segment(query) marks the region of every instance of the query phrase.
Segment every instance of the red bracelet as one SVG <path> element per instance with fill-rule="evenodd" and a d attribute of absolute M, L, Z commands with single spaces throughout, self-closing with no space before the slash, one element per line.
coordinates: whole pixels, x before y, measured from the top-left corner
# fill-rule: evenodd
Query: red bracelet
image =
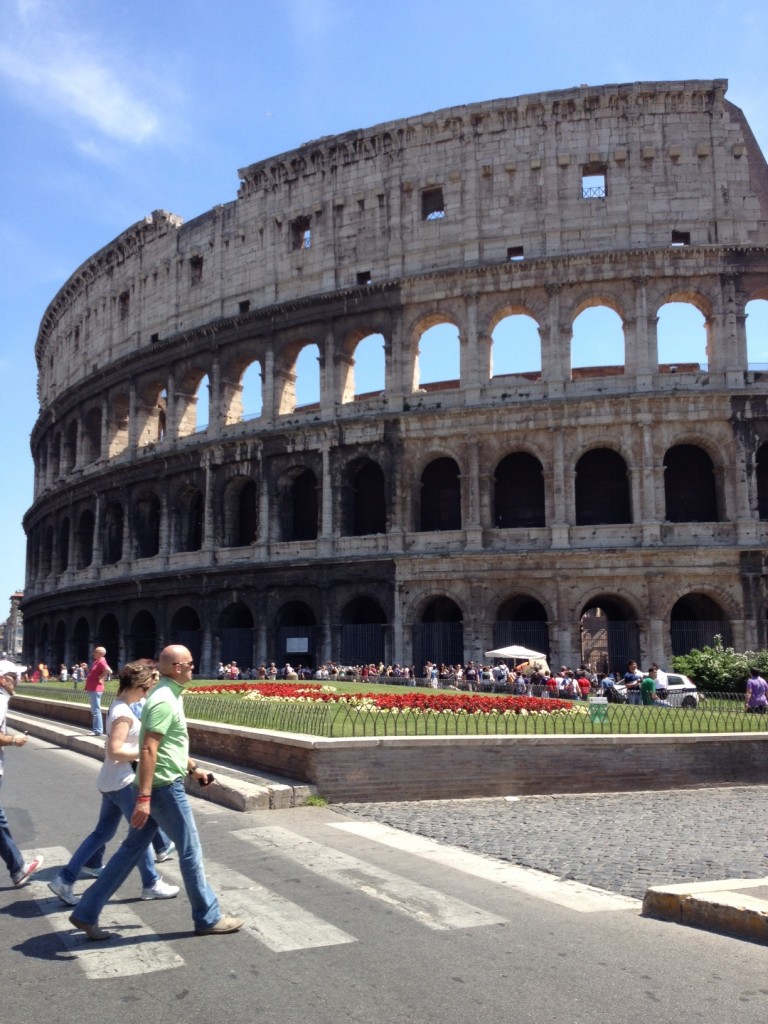
<path fill-rule="evenodd" d="M 152 799 L 150 795 L 141 795 L 141 794 L 137 796 L 137 802 L 148 802 Z"/>

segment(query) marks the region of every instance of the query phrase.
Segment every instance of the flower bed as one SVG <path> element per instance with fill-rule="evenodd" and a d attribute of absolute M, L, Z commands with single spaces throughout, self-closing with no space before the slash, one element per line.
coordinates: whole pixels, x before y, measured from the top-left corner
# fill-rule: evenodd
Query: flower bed
<path fill-rule="evenodd" d="M 577 702 L 548 698 L 437 691 L 433 693 L 407 691 L 395 693 L 375 693 L 371 692 L 350 694 L 338 692 L 335 687 L 319 683 L 303 682 L 298 684 L 284 683 L 225 683 L 189 688 L 190 693 L 241 695 L 245 700 L 281 702 L 310 702 L 342 704 L 371 712 L 410 713 L 430 713 L 468 715 L 570 715 L 587 714 L 587 707 Z"/>

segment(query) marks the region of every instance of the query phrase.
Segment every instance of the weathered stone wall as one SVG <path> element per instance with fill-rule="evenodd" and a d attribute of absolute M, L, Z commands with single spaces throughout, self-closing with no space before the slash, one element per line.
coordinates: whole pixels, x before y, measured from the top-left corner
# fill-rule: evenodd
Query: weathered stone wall
<path fill-rule="evenodd" d="M 280 629 L 312 626 L 315 661 L 339 656 L 337 626 L 382 625 L 384 661 L 415 658 L 411 624 L 430 618 L 434 599 L 452 601 L 462 622 L 464 659 L 493 646 L 493 626 L 508 601 L 535 601 L 548 630 L 550 652 L 560 661 L 580 660 L 580 614 L 592 603 L 611 604 L 636 625 L 639 656 L 669 660 L 674 607 L 691 594 L 709 601 L 741 647 L 765 642 L 765 500 L 761 497 L 760 450 L 768 439 L 767 379 L 747 367 L 746 303 L 768 296 L 768 169 L 742 113 L 724 99 L 724 80 L 583 88 L 455 108 L 322 140 L 242 170 L 238 199 L 189 222 L 158 211 L 91 257 L 65 284 L 45 313 L 37 342 L 41 414 L 34 430 L 35 500 L 28 514 L 27 655 L 31 661 L 70 661 L 97 636 L 108 636 L 121 658 L 195 633 L 202 672 L 210 672 L 238 629 L 252 630 L 244 642 L 252 663 L 276 657 Z M 595 304 L 611 308 L 622 318 L 625 364 L 574 371 L 570 354 L 574 319 Z M 668 301 L 690 301 L 706 318 L 707 366 L 660 364 L 656 330 L 659 309 Z M 541 514 L 534 525 L 500 528 L 498 482 L 506 455 L 522 453 L 537 459 L 542 479 Z M 589 452 L 616 453 L 625 469 L 629 513 L 602 517 L 579 506 L 579 461 Z M 670 512 L 668 454 L 680 445 L 706 455 L 716 491 L 706 515 Z M 503 318 L 521 312 L 535 319 L 541 342 L 530 372 L 493 376 L 493 330 Z M 460 379 L 420 388 L 417 351 L 424 329 L 441 321 L 457 325 L 461 353 Z M 458 512 L 429 528 L 422 477 L 441 460 L 455 466 Z M 355 348 L 370 334 L 383 335 L 385 379 L 382 391 L 362 396 L 354 388 Z M 314 407 L 296 407 L 296 358 L 308 343 L 318 346 L 321 396 Z M 243 373 L 256 362 L 261 370 L 264 403 L 257 419 L 243 420 Z M 208 379 L 210 424 L 198 432 L 194 416 L 200 386 Z M 371 482 L 382 520 L 355 504 L 357 490 Z M 605 195 L 583 193 L 596 177 Z"/>

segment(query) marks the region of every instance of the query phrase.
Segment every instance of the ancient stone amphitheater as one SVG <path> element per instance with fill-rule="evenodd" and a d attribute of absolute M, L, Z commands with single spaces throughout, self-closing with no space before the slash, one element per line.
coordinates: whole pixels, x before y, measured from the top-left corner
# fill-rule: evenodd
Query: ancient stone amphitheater
<path fill-rule="evenodd" d="M 203 675 L 222 661 L 281 664 L 466 662 L 501 644 L 520 643 L 545 652 L 557 663 L 661 662 L 718 634 L 742 649 L 766 644 L 765 546 L 768 529 L 768 376 L 747 363 L 746 304 L 768 296 L 768 168 L 742 112 L 725 99 L 725 80 L 585 87 L 461 106 L 322 139 L 243 169 L 237 198 L 189 222 L 158 210 L 86 260 L 50 302 L 37 338 L 40 414 L 32 435 L 36 494 L 27 515 L 26 658 L 55 665 L 81 658 L 100 640 L 114 662 L 152 654 L 169 641 L 187 642 Z M 668 303 L 688 303 L 700 313 L 707 345 L 701 362 L 660 360 L 656 321 Z M 578 367 L 572 357 L 573 322 L 591 307 L 606 307 L 620 317 L 623 355 Z M 420 353 L 429 332 L 442 323 L 445 371 L 429 382 L 420 377 Z M 362 350 L 382 368 L 374 386 L 361 378 Z M 511 350 L 501 353 L 500 326 L 511 327 Z M 302 373 L 317 387 L 309 402 L 302 395 Z M 514 333 L 524 323 L 535 323 L 534 336 Z"/>

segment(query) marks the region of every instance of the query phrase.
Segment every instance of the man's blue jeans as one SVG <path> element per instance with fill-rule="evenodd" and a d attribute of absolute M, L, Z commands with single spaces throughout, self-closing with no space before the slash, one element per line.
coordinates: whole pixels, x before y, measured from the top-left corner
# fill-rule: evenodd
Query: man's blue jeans
<path fill-rule="evenodd" d="M 99 735 L 103 734 L 103 719 L 101 707 L 101 693 L 89 691 L 88 694 L 92 716 L 92 732 Z"/>
<path fill-rule="evenodd" d="M 114 836 L 122 818 L 130 820 L 135 805 L 136 791 L 133 786 L 129 785 L 118 790 L 100 794 L 102 798 L 99 818 L 94 830 L 80 845 L 66 866 L 60 872 L 62 878 L 70 885 L 76 881 L 82 867 L 86 865 L 90 866 L 95 857 Z M 137 863 L 143 887 L 152 887 L 159 877 L 154 865 L 154 858 L 148 847 Z"/>
<path fill-rule="evenodd" d="M 152 789 L 151 816 L 141 830 L 131 827 L 125 839 L 94 883 L 88 888 L 73 912 L 73 916 L 81 923 L 97 924 L 102 909 L 146 851 L 159 826 L 176 845 L 184 887 L 191 904 L 193 921 L 196 928 L 209 928 L 221 918 L 219 903 L 205 876 L 200 842 L 190 804 L 181 777 L 169 785 Z M 131 786 L 131 791 L 135 799 L 136 791 Z"/>
<path fill-rule="evenodd" d="M 11 835 L 7 819 L 2 806 L 0 806 L 0 855 L 5 863 L 12 878 L 20 873 L 23 868 L 25 863 L 23 857 Z M 0 785 L 2 782 L 2 774 L 0 774 Z"/>

